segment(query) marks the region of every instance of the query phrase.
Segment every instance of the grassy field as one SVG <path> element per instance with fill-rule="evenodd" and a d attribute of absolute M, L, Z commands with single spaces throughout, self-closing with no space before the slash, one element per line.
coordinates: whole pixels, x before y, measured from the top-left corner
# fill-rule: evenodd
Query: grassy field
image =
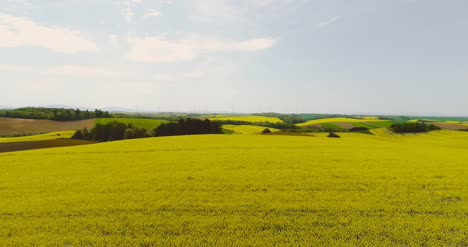
<path fill-rule="evenodd" d="M 44 245 L 107 246 L 229 245 L 270 246 L 274 245 L 319 246 L 467 246 L 468 218 L 468 132 L 438 131 L 419 135 L 369 135 L 341 133 L 342 139 L 329 139 L 320 134 L 314 137 L 300 136 L 228 135 L 189 136 L 143 139 L 73 147 L 0 154 L 0 246 L 39 246 Z"/>
<path fill-rule="evenodd" d="M 241 121 L 253 123 L 259 122 L 263 122 L 280 123 L 282 122 L 279 118 L 262 116 L 253 116 L 249 115 L 243 116 L 225 116 L 219 115 L 217 116 L 209 117 L 210 120 L 227 121 Z"/>
<path fill-rule="evenodd" d="M 259 126 L 243 125 L 223 125 L 223 128 L 229 130 L 233 131 L 236 134 L 260 134 L 266 127 Z M 280 130 L 272 128 L 267 128 L 272 132 L 276 132 Z"/>
<path fill-rule="evenodd" d="M 164 120 L 145 119 L 131 118 L 103 118 L 101 119 L 96 119 L 96 123 L 99 123 L 104 124 L 109 122 L 116 121 L 121 122 L 127 124 L 131 124 L 136 127 L 140 128 L 144 128 L 150 131 L 157 127 L 163 123 L 168 122 Z"/>
<path fill-rule="evenodd" d="M 28 136 L 18 137 L 6 137 L 0 138 L 0 143 L 7 143 L 24 142 L 39 141 L 52 140 L 65 138 L 71 138 L 75 132 L 76 131 L 64 131 L 60 132 L 55 132 L 44 134 Z"/>
<path fill-rule="evenodd" d="M 14 118 L 0 118 L 0 136 L 10 136 L 27 135 L 31 135 L 54 132 L 63 131 L 68 131 L 81 129 L 86 128 L 91 128 L 94 126 L 95 120 L 91 120 L 71 121 L 62 122 L 47 120 L 16 119 Z"/>

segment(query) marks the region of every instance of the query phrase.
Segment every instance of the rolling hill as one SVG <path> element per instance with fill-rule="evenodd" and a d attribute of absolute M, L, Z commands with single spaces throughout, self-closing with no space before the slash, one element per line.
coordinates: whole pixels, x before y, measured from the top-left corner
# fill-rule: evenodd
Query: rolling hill
<path fill-rule="evenodd" d="M 163 245 L 237 245 L 251 246 L 268 245 L 329 246 L 333 245 L 404 246 L 464 246 L 466 242 L 466 214 L 468 207 L 467 161 L 468 132 L 437 131 L 433 133 L 392 137 L 343 133 L 342 139 L 330 139 L 323 136 L 213 135 L 155 138 L 105 143 L 83 146 L 0 154 L 0 246 L 58 245 L 88 245 L 92 246 L 113 245 Z"/>

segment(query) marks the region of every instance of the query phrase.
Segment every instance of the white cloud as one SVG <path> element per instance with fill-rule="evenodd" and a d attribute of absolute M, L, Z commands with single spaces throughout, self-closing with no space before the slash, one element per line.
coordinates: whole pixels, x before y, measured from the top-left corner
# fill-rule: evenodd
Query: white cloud
<path fill-rule="evenodd" d="M 134 9 L 137 5 L 141 4 L 142 0 L 125 0 L 121 2 L 120 2 L 122 14 L 127 23 L 131 23 L 133 20 L 134 13 Z"/>
<path fill-rule="evenodd" d="M 267 6 L 273 4 L 274 0 L 253 0 L 254 4 L 255 4 L 259 6 Z"/>
<path fill-rule="evenodd" d="M 62 27 L 46 26 L 35 23 L 30 19 L 25 17 L 21 17 L 5 14 L 0 14 L 0 47 L 20 47 L 29 46 L 46 48 L 55 52 L 64 53 L 94 52 L 98 50 L 94 43 L 83 36 L 83 34 L 78 31 Z"/>
<path fill-rule="evenodd" d="M 194 79 L 202 77 L 206 74 L 205 71 L 204 71 L 200 69 L 195 69 L 197 70 L 193 70 L 186 73 L 163 74 L 156 74 L 152 77 L 155 79 L 159 81 L 178 81 L 185 80 Z"/>
<path fill-rule="evenodd" d="M 147 18 L 160 16 L 161 14 L 160 12 L 155 10 L 152 10 L 148 12 L 141 18 Z"/>
<path fill-rule="evenodd" d="M 249 0 L 249 2 L 250 2 L 257 6 L 263 7 L 275 5 L 278 6 L 283 6 L 285 5 L 296 4 L 306 3 L 310 0 Z"/>
<path fill-rule="evenodd" d="M 188 37 L 179 39 L 169 39 L 165 36 L 155 36 L 157 37 L 133 38 L 129 38 L 130 48 L 129 57 L 131 60 L 143 62 L 169 62 L 188 61 L 192 60 L 198 56 L 217 53 L 248 52 L 253 52 L 265 50 L 273 46 L 275 42 L 272 38 L 259 38 L 241 41 L 235 41 L 213 38 Z"/>
<path fill-rule="evenodd" d="M 198 0 L 192 2 L 193 12 L 192 18 L 198 21 L 207 22 L 212 22 L 219 23 L 236 21 L 241 19 L 241 14 L 237 8 L 232 5 L 229 1 L 225 0 Z"/>
<path fill-rule="evenodd" d="M 339 16 L 335 16 L 325 21 L 323 21 L 317 24 L 316 26 L 319 28 L 323 28 L 336 22 L 342 17 Z"/>
<path fill-rule="evenodd" d="M 109 41 L 111 45 L 115 47 L 116 46 L 118 45 L 119 41 L 119 40 L 118 36 L 114 34 L 110 34 L 109 37 Z"/>
<path fill-rule="evenodd" d="M 26 73 L 42 75 L 61 76 L 91 77 L 108 77 L 117 76 L 118 74 L 113 70 L 106 69 L 102 68 L 98 68 L 78 66 L 67 66 L 47 67 L 39 68 L 35 66 L 33 67 L 28 66 L 10 65 L 5 65 L 0 64 L 0 71 L 5 72 L 22 73 Z"/>
<path fill-rule="evenodd" d="M 247 23 L 254 21 L 258 21 L 258 16 L 263 15 L 267 8 L 281 9 L 293 4 L 299 4 L 307 2 L 309 0 L 196 0 L 192 2 L 192 9 L 191 18 L 196 21 L 203 22 L 207 22 L 211 24 L 218 24 Z"/>

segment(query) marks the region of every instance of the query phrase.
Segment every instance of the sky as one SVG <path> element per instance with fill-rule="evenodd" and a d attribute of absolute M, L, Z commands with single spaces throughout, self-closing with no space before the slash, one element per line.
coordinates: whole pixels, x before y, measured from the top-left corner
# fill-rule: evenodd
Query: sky
<path fill-rule="evenodd" d="M 366 113 L 456 115 L 468 116 L 468 2 L 463 0 L 12 0 L 0 0 L 0 106 L 6 107 L 61 105 L 84 107 L 120 107 L 144 111 L 223 112 L 340 113 L 357 114 Z"/>

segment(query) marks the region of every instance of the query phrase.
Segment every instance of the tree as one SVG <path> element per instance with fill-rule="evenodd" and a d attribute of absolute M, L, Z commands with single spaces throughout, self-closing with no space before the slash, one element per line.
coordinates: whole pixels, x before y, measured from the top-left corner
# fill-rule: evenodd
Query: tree
<path fill-rule="evenodd" d="M 262 134 L 270 134 L 271 132 L 272 131 L 268 128 L 265 128 L 262 132 Z"/>
<path fill-rule="evenodd" d="M 127 125 L 126 124 L 115 121 L 113 121 L 110 125 L 106 125 L 106 129 L 108 132 L 108 141 L 121 140 L 123 140 L 125 135 L 125 130 L 127 129 Z"/>
<path fill-rule="evenodd" d="M 127 128 L 125 131 L 124 139 L 130 139 L 145 138 L 150 137 L 150 136 L 145 128 Z"/>
<path fill-rule="evenodd" d="M 340 138 L 340 136 L 333 132 L 330 132 L 328 136 L 328 138 Z"/>
<path fill-rule="evenodd" d="M 81 110 L 77 109 L 75 111 L 75 118 L 77 119 L 81 119 L 82 118 L 81 114 Z"/>
<path fill-rule="evenodd" d="M 84 137 L 82 132 L 81 130 L 77 130 L 73 136 L 72 135 L 72 139 L 83 139 L 83 137 Z"/>

